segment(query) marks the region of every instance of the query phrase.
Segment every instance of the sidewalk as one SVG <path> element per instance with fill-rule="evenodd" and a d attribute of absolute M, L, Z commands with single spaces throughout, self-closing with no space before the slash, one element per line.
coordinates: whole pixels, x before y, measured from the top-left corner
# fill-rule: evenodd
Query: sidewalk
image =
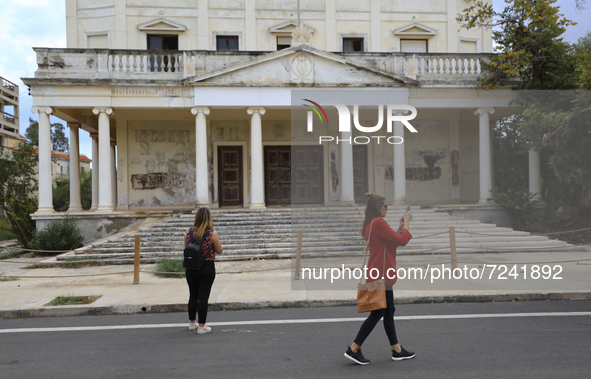
<path fill-rule="evenodd" d="M 26 267 L 44 258 L 0 259 L 0 274 L 4 276 L 17 276 L 22 278 L 16 281 L 0 281 L 0 318 L 88 315 L 186 311 L 188 289 L 184 278 L 159 278 L 150 273 L 155 270 L 155 264 L 142 265 L 139 284 L 133 284 L 133 265 L 87 267 L 76 269 L 49 268 L 43 269 L 27 269 Z M 510 269 L 514 266 L 522 276 L 532 272 L 530 264 L 548 266 L 553 276 L 562 278 L 526 282 L 510 277 L 506 280 L 470 280 L 464 281 L 444 280 L 399 280 L 394 289 L 397 303 L 493 301 L 560 299 L 591 299 L 591 251 L 584 245 L 579 251 L 560 252 L 482 253 L 458 255 L 458 267 L 467 267 L 466 272 L 471 269 L 486 270 L 485 264 L 505 264 Z M 227 310 L 284 307 L 303 307 L 355 305 L 357 279 L 342 281 L 337 284 L 330 284 L 330 270 L 348 268 L 352 270 L 361 266 L 362 257 L 302 259 L 302 267 L 324 269 L 329 275 L 327 283 L 306 276 L 306 280 L 293 280 L 294 272 L 291 260 L 221 261 L 216 263 L 217 274 L 209 302 L 213 310 Z M 401 268 L 420 267 L 449 267 L 449 255 L 398 255 L 399 274 Z M 92 304 L 75 306 L 44 306 L 58 296 L 98 296 L 102 296 Z M 484 276 L 496 277 L 502 272 L 487 270 Z M 525 271 L 520 271 L 524 264 L 528 264 Z"/>

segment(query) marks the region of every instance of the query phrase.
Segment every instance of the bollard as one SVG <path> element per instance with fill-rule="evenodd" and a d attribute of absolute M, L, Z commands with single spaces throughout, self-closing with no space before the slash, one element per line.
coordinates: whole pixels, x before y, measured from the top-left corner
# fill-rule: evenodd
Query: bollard
<path fill-rule="evenodd" d="M 133 284 L 139 284 L 139 277 L 140 255 L 140 235 L 136 233 L 135 238 L 135 244 L 134 265 L 134 275 Z"/>
<path fill-rule="evenodd" d="M 450 246 L 451 262 L 452 270 L 456 268 L 457 268 L 456 246 L 455 235 L 455 230 L 454 226 L 450 226 L 449 228 L 450 242 Z"/>
<path fill-rule="evenodd" d="M 295 280 L 299 280 L 300 278 L 301 264 L 301 254 L 302 242 L 303 232 L 302 230 L 298 230 L 297 245 L 296 262 L 296 266 L 294 278 Z"/>

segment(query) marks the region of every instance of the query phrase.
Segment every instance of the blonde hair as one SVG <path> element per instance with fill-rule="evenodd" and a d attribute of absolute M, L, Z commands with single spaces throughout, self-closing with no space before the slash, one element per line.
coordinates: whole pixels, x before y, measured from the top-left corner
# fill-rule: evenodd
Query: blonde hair
<path fill-rule="evenodd" d="M 365 213 L 365 217 L 362 228 L 360 232 L 363 237 L 365 236 L 365 231 L 367 224 L 374 220 L 376 218 L 381 216 L 381 208 L 386 202 L 386 198 L 378 194 L 366 193 L 367 198 L 366 205 Z"/>
<path fill-rule="evenodd" d="M 197 240 L 201 239 L 205 232 L 205 231 L 214 229 L 211 214 L 208 208 L 204 207 L 200 207 L 196 212 L 194 224 L 193 228 L 194 238 Z"/>

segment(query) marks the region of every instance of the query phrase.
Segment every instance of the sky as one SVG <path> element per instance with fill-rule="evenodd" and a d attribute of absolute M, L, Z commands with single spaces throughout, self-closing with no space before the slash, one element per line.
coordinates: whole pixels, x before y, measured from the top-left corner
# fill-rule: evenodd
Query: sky
<path fill-rule="evenodd" d="M 18 85 L 20 90 L 20 109 L 19 113 L 20 133 L 24 135 L 29 124 L 29 118 L 38 119 L 36 114 L 31 113 L 32 97 L 28 95 L 28 89 L 20 79 L 22 77 L 33 77 L 36 69 L 36 56 L 32 48 L 39 47 L 66 48 L 65 0 L 0 0 L 0 13 L 2 20 L 2 26 L 0 30 L 0 76 Z M 575 7 L 575 0 L 558 0 L 557 3 L 566 17 L 578 23 L 578 25 L 569 27 L 563 37 L 567 41 L 573 43 L 586 34 L 587 30 L 591 30 L 591 23 L 587 20 L 591 18 L 591 0 L 585 10 L 577 14 Z M 90 136 L 87 132 L 80 130 L 80 153 L 90 157 L 92 153 Z M 493 0 L 493 5 L 496 11 L 501 11 L 505 5 L 503 0 Z M 66 126 L 65 122 L 52 116 L 51 122 L 60 122 Z M 65 133 L 69 137 L 69 129 Z"/>

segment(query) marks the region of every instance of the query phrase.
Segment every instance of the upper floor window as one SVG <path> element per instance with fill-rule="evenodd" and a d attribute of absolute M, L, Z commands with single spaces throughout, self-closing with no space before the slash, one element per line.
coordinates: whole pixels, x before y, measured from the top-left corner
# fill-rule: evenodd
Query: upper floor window
<path fill-rule="evenodd" d="M 362 38 L 343 38 L 343 52 L 362 52 L 364 51 L 363 46 L 364 48 L 364 39 Z"/>
<path fill-rule="evenodd" d="M 289 36 L 277 36 L 277 51 L 278 51 L 291 47 L 291 42 L 292 38 Z"/>
<path fill-rule="evenodd" d="M 220 51 L 237 51 L 238 49 L 238 36 L 231 36 L 220 35 L 216 36 L 216 49 Z"/>
<path fill-rule="evenodd" d="M 428 40 L 424 39 L 400 39 L 400 52 L 417 53 L 428 53 Z"/>
<path fill-rule="evenodd" d="M 160 35 L 148 34 L 147 37 L 148 41 L 147 46 L 149 50 L 178 50 L 178 35 Z"/>

